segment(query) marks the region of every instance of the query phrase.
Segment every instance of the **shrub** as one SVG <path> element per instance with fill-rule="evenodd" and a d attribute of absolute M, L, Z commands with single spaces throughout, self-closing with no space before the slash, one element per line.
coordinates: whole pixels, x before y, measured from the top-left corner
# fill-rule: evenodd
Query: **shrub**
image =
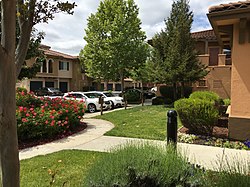
<path fill-rule="evenodd" d="M 222 103 L 220 102 L 221 100 L 218 94 L 215 93 L 210 91 L 195 91 L 197 92 L 193 92 L 189 97 L 189 98 L 194 99 L 199 99 L 209 101 L 211 101 L 217 104 Z"/>
<path fill-rule="evenodd" d="M 208 135 L 212 134 L 213 128 L 214 127 L 219 115 L 218 113 L 218 109 L 215 107 L 213 102 L 205 100 L 197 99 L 180 99 L 174 103 L 174 106 L 184 127 L 188 128 L 190 133 L 195 133 L 204 135 Z"/>
<path fill-rule="evenodd" d="M 192 186 L 196 178 L 198 171 L 188 163 L 186 159 L 179 154 L 172 146 L 162 147 L 155 145 L 144 144 L 140 143 L 134 144 L 131 143 L 114 150 L 110 154 L 106 154 L 92 166 L 87 175 L 84 182 L 85 186 L 100 187 L 112 186 L 121 187 L 151 187 L 174 186 Z"/>
<path fill-rule="evenodd" d="M 229 106 L 231 104 L 231 100 L 228 98 L 229 99 L 224 99 L 223 101 L 224 105 Z"/>
<path fill-rule="evenodd" d="M 44 139 L 53 137 L 53 136 L 68 132 L 73 130 L 80 125 L 80 120 L 84 114 L 84 110 L 85 108 L 84 104 L 79 102 L 70 100 L 66 100 L 59 98 L 52 99 L 48 98 L 38 98 L 31 94 L 24 94 L 20 93 L 22 94 L 17 94 L 18 105 L 16 110 L 17 126 L 18 139 L 21 141 L 35 139 Z"/>
<path fill-rule="evenodd" d="M 17 93 L 21 92 L 25 92 L 23 93 L 27 94 L 27 89 L 23 87 L 17 87 L 16 90 Z"/>
<path fill-rule="evenodd" d="M 172 86 L 160 86 L 159 90 L 162 96 L 166 98 L 171 100 L 172 102 L 174 101 L 173 88 Z M 186 87 L 188 86 L 184 87 L 184 97 L 186 98 L 190 97 L 189 96 L 192 92 L 192 87 Z M 177 98 L 181 98 L 181 87 L 177 87 Z"/>
<path fill-rule="evenodd" d="M 130 89 L 132 90 L 126 90 L 125 92 L 125 96 L 127 100 L 128 103 L 141 103 L 141 93 L 140 91 L 135 89 Z"/>
<path fill-rule="evenodd" d="M 26 92 L 23 90 L 21 90 L 19 89 L 16 94 L 16 104 L 17 106 L 21 106 L 31 108 L 29 107 L 33 108 L 40 107 L 41 103 L 42 105 L 42 100 L 38 98 L 34 94 L 30 93 L 27 93 L 27 89 Z"/>
<path fill-rule="evenodd" d="M 152 105 L 158 105 L 171 104 L 172 102 L 172 100 L 167 98 L 165 98 L 162 96 L 156 96 L 158 97 L 153 97 L 152 100 Z"/>

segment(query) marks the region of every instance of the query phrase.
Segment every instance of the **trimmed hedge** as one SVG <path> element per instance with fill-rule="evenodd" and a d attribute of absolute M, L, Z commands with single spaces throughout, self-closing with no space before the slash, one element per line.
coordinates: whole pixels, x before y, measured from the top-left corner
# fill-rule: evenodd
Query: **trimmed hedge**
<path fill-rule="evenodd" d="M 222 104 L 221 101 L 221 100 L 218 94 L 215 93 L 210 91 L 195 91 L 197 92 L 193 92 L 189 97 L 191 99 L 199 99 L 209 101 L 215 102 L 213 103 L 217 104 Z"/>
<path fill-rule="evenodd" d="M 184 127 L 188 128 L 190 133 L 198 134 L 203 135 L 211 135 L 213 131 L 213 127 L 214 127 L 218 119 L 219 115 L 218 109 L 215 107 L 214 103 L 208 100 L 194 99 L 191 98 L 187 99 L 181 99 L 175 102 L 174 106 Z"/>

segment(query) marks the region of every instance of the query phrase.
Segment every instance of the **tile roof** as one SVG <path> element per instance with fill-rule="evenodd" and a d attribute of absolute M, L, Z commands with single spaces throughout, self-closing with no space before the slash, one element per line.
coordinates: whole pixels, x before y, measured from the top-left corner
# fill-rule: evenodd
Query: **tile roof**
<path fill-rule="evenodd" d="M 202 39 L 211 40 L 216 40 L 216 38 L 215 34 L 213 30 L 207 30 L 203 31 L 195 32 L 191 33 L 192 38 L 194 38 L 196 40 Z"/>
<path fill-rule="evenodd" d="M 50 46 L 47 46 L 42 44 L 40 47 L 41 50 L 44 51 L 44 54 L 49 56 L 58 57 L 64 58 L 66 59 L 70 59 L 75 60 L 73 59 L 78 59 L 78 58 L 77 56 L 73 56 L 66 54 L 56 51 L 50 49 Z"/>
<path fill-rule="evenodd" d="M 246 0 L 248 1 L 242 1 L 234 2 L 226 4 L 222 4 L 210 7 L 209 9 L 209 13 L 218 12 L 230 10 L 233 10 L 246 8 L 250 8 L 250 0 Z"/>

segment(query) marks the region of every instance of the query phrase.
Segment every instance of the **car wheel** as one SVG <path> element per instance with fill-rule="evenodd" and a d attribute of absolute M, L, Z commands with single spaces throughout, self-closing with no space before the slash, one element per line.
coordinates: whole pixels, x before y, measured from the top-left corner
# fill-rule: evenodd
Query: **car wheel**
<path fill-rule="evenodd" d="M 88 110 L 90 113 L 94 113 L 96 110 L 96 106 L 93 104 L 89 104 L 88 106 Z"/>
<path fill-rule="evenodd" d="M 111 109 L 114 109 L 115 108 L 114 103 L 113 101 L 109 101 L 111 102 Z"/>

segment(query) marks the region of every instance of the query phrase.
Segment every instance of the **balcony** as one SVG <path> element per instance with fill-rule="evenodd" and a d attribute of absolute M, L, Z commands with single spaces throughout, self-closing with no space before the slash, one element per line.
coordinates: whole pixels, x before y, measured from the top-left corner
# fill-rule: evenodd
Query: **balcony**
<path fill-rule="evenodd" d="M 217 58 L 210 59 L 210 55 L 209 54 L 206 54 L 202 55 L 198 55 L 198 59 L 200 60 L 202 64 L 204 64 L 209 67 L 212 67 L 217 66 L 215 67 L 231 66 L 232 62 L 231 60 L 231 56 L 226 54 L 218 54 Z"/>

